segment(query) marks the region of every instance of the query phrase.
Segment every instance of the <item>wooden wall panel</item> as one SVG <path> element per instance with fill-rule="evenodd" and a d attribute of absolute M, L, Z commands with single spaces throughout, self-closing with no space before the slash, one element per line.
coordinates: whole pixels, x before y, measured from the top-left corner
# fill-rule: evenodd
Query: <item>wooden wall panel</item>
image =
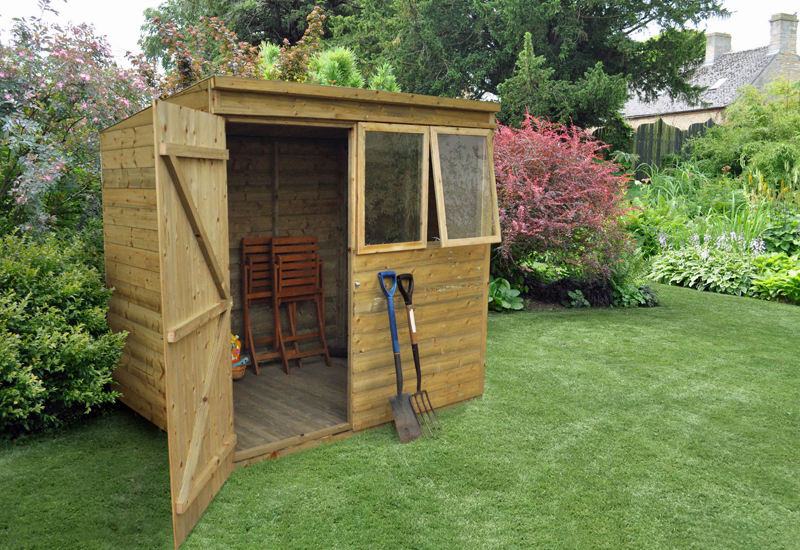
<path fill-rule="evenodd" d="M 344 345 L 345 330 L 339 316 L 346 308 L 346 290 L 343 272 L 346 261 L 346 233 L 347 140 L 286 138 L 280 139 L 230 135 L 227 140 L 230 156 L 228 163 L 228 197 L 230 282 L 233 299 L 232 331 L 243 339 L 243 324 L 240 265 L 242 237 L 273 237 L 275 196 L 277 199 L 277 236 L 296 236 L 317 235 L 321 258 L 324 262 L 326 330 L 329 345 Z M 271 307 L 257 305 L 250 311 L 256 337 L 270 335 L 273 329 Z M 313 303 L 300 303 L 298 307 L 298 327 L 302 331 L 315 329 Z M 278 163 L 278 189 L 276 194 L 274 184 L 276 143 Z M 310 341 L 301 345 L 314 346 Z"/>
<path fill-rule="evenodd" d="M 360 430 L 392 420 L 388 398 L 396 392 L 394 366 L 386 302 L 378 283 L 377 272 L 392 269 L 398 273 L 411 272 L 415 278 L 414 300 L 424 389 L 428 390 L 435 407 L 442 407 L 482 394 L 485 356 L 485 332 L 487 305 L 489 245 L 480 245 L 444 248 L 430 242 L 427 250 L 353 256 L 354 289 L 352 299 L 352 375 L 350 403 L 353 429 Z M 415 392 L 416 380 L 404 304 L 399 292 L 394 296 L 403 368 L 405 391 Z"/>
<path fill-rule="evenodd" d="M 122 396 L 120 400 L 161 428 L 167 430 L 161 305 L 155 183 L 154 131 L 151 111 L 149 109 L 121 124 L 101 133 L 102 183 L 106 269 L 106 284 L 115 291 L 109 302 L 108 324 L 113 331 L 128 331 L 118 368 L 112 375 Z"/>

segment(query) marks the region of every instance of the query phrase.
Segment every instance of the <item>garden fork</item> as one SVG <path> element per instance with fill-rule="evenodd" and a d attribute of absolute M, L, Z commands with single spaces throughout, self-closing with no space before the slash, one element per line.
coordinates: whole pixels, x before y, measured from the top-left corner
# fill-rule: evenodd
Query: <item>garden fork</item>
<path fill-rule="evenodd" d="M 415 320 L 412 298 L 414 286 L 414 279 L 411 273 L 397 275 L 398 288 L 405 302 L 408 318 L 409 331 L 417 378 L 417 391 L 411 397 L 411 401 L 416 413 L 421 420 L 420 427 L 423 423 L 427 429 L 422 431 L 426 438 L 431 438 L 444 432 L 427 391 L 421 389 L 422 378 Z"/>

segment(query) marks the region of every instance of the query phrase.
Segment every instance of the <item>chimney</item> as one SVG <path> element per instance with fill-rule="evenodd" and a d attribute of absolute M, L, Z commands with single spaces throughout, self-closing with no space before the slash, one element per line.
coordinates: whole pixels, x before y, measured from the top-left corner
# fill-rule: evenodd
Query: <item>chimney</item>
<path fill-rule="evenodd" d="M 707 35 L 706 53 L 705 64 L 711 64 L 722 54 L 727 53 L 731 51 L 731 35 L 723 33 L 718 33 L 714 32 Z"/>
<path fill-rule="evenodd" d="M 783 13 L 779 13 L 772 16 L 770 20 L 770 42 L 768 50 L 768 55 L 780 53 L 783 54 L 797 54 L 797 37 L 798 19 L 797 15 Z"/>

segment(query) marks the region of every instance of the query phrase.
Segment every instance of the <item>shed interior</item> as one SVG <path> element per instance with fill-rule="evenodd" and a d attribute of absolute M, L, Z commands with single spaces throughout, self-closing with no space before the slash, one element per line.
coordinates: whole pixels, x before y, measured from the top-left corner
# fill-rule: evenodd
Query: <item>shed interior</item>
<path fill-rule="evenodd" d="M 227 164 L 230 276 L 232 300 L 231 331 L 245 344 L 241 257 L 242 238 L 287 236 L 291 237 L 316 236 L 324 275 L 325 334 L 333 365 L 327 367 L 322 356 L 304 358 L 299 369 L 296 361 L 290 361 L 291 374 L 285 374 L 280 359 L 259 362 L 260 374 L 249 366 L 243 378 L 233 382 L 234 425 L 237 436 L 236 459 L 241 460 L 268 452 L 271 445 L 307 434 L 347 429 L 347 330 L 348 128 L 228 122 L 226 140 L 230 156 Z M 250 307 L 250 317 L 254 338 L 272 335 L 274 328 L 272 306 L 265 304 Z M 300 302 L 297 307 L 297 328 L 299 333 L 315 331 L 316 321 L 313 302 Z M 282 329 L 288 333 L 288 309 L 281 309 Z M 319 344 L 315 340 L 299 342 L 301 350 Z M 258 351 L 266 351 L 270 344 L 259 344 Z"/>

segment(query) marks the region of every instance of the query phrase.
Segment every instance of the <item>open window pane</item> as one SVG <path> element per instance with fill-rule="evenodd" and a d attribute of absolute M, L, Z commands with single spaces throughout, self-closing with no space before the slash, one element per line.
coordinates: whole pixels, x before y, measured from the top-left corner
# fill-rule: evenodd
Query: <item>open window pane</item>
<path fill-rule="evenodd" d="M 496 194 L 492 166 L 488 133 L 463 131 L 456 133 L 447 133 L 447 129 L 438 129 L 434 135 L 436 156 L 434 159 L 437 191 L 440 195 L 440 225 L 444 225 L 445 241 L 461 241 L 453 244 L 464 244 L 476 242 L 498 242 Z"/>
<path fill-rule="evenodd" d="M 362 170 L 363 208 L 363 234 L 360 251 L 372 252 L 425 246 L 426 207 L 428 176 L 428 134 L 426 129 L 417 127 L 398 127 L 391 125 L 371 125 L 363 124 Z"/>

